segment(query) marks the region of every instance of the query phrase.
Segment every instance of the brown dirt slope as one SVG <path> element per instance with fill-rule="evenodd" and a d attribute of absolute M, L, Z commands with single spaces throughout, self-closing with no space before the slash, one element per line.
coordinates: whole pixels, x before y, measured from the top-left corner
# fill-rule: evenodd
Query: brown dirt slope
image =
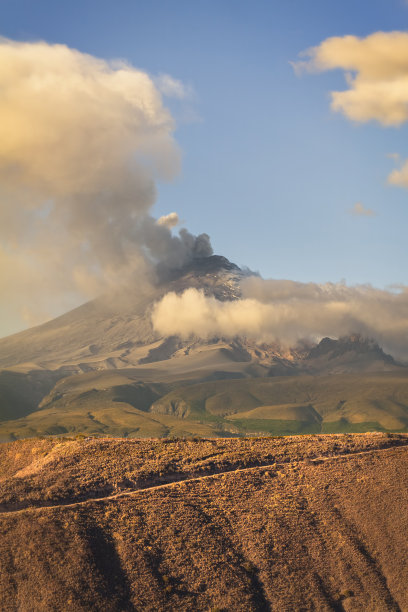
<path fill-rule="evenodd" d="M 362 434 L 358 435 L 326 435 L 283 438 L 172 441 L 102 440 L 27 440 L 0 446 L 0 586 L 1 610 L 37 611 L 42 610 L 223 610 L 227 611 L 276 610 L 408 610 L 408 545 L 408 436 L 395 434 Z"/>

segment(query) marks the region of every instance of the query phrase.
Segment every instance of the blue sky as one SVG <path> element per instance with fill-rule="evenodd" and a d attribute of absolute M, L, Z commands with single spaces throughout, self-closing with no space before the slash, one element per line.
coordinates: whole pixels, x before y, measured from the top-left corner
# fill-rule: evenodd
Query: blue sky
<path fill-rule="evenodd" d="M 167 73 L 191 87 L 194 93 L 189 100 L 168 102 L 177 123 L 175 136 L 182 152 L 182 171 L 172 183 L 160 183 L 154 213 L 158 216 L 176 210 L 191 231 L 210 234 L 215 251 L 238 263 L 260 271 L 264 277 L 323 282 L 345 279 L 348 284 L 367 283 L 382 287 L 392 284 L 407 284 L 406 259 L 406 229 L 408 225 L 408 190 L 387 184 L 387 177 L 396 163 L 386 155 L 394 152 L 408 158 L 407 126 L 385 127 L 373 122 L 357 124 L 330 109 L 329 91 L 347 88 L 342 70 L 296 76 L 290 62 L 297 60 L 299 53 L 331 36 L 366 36 L 376 31 L 408 30 L 408 5 L 401 0 L 333 0 L 206 1 L 190 0 L 108 1 L 2 0 L 0 7 L 0 34 L 13 40 L 58 42 L 105 59 L 122 58 L 152 75 Z M 358 202 L 375 212 L 375 216 L 354 216 L 349 211 Z"/>

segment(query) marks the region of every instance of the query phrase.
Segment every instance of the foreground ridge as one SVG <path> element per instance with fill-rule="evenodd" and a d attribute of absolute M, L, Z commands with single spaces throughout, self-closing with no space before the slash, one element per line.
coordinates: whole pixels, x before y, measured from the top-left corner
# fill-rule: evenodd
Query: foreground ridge
<path fill-rule="evenodd" d="M 94 503 L 107 502 L 113 500 L 117 500 L 144 492 L 148 492 L 184 484 L 195 483 L 203 480 L 237 474 L 243 472 L 248 472 L 268 468 L 269 471 L 265 473 L 268 477 L 276 477 L 279 470 L 286 467 L 292 463 L 297 463 L 306 462 L 312 464 L 318 464 L 326 461 L 330 461 L 363 455 L 369 453 L 376 453 L 390 451 L 396 448 L 401 448 L 408 447 L 408 438 L 406 443 L 395 445 L 385 448 L 378 448 L 335 455 L 324 455 L 278 463 L 259 463 L 235 469 L 234 468 L 212 472 L 201 476 L 196 476 L 190 477 L 186 476 L 177 480 L 173 476 L 169 475 L 169 481 L 154 485 L 145 485 L 137 489 L 122 491 L 114 494 L 101 497 L 89 498 L 74 502 L 68 502 L 49 505 L 27 506 L 10 510 L 0 505 L 0 514 L 12 514 L 29 510 L 41 510 L 53 508 L 73 507 Z"/>
<path fill-rule="evenodd" d="M 26 611 L 41 609 L 85 611 L 100 609 L 112 612 L 142 610 L 254 611 L 269 610 L 408 610 L 408 548 L 405 537 L 408 530 L 408 435 L 372 433 L 368 434 L 299 436 L 270 438 L 159 440 L 99 439 L 36 439 L 0 445 L 0 588 L 2 595 L 0 609 Z"/>

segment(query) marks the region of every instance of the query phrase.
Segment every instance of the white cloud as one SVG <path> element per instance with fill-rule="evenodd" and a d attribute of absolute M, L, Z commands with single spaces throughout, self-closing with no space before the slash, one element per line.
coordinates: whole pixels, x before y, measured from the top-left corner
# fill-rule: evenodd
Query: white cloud
<path fill-rule="evenodd" d="M 376 32 L 364 38 L 354 36 L 332 37 L 325 40 L 318 46 L 309 49 L 301 55 L 307 58 L 293 64 L 296 72 L 319 72 L 336 69 L 344 69 L 348 90 L 331 92 L 331 106 L 334 111 L 342 112 L 348 118 L 358 122 L 365 122 L 375 120 L 386 126 L 398 126 L 408 120 L 408 32 L 395 31 L 391 32 Z"/>
<path fill-rule="evenodd" d="M 388 179 L 389 184 L 408 188 L 408 160 L 406 160 L 399 169 L 395 169 L 389 174 Z"/>
<path fill-rule="evenodd" d="M 360 202 L 356 202 L 354 206 L 350 211 L 351 214 L 357 216 L 363 216 L 370 217 L 375 216 L 376 213 L 371 209 L 369 208 L 364 207 L 364 205 Z"/>
<path fill-rule="evenodd" d="M 167 74 L 160 74 L 159 76 L 155 77 L 154 81 L 157 87 L 162 94 L 167 97 L 181 100 L 192 97 L 193 93 L 191 86 L 185 84 L 181 81 L 172 77 Z"/>
<path fill-rule="evenodd" d="M 328 38 L 319 45 L 311 48 L 300 55 L 308 59 L 293 63 L 296 73 L 307 72 L 319 72 L 336 69 L 343 70 L 348 88 L 343 91 L 331 91 L 331 109 L 342 113 L 348 118 L 357 122 L 365 122 L 374 120 L 385 126 L 400 126 L 408 120 L 408 32 L 399 31 L 385 32 L 380 31 L 363 38 L 349 35 L 345 36 Z M 408 188 L 408 159 L 401 167 L 391 172 L 387 183 Z M 389 153 L 388 157 L 400 162 L 398 153 Z M 366 214 L 363 209 L 359 210 L 355 207 L 354 214 Z"/>
<path fill-rule="evenodd" d="M 149 75 L 122 62 L 108 62 L 60 45 L 50 45 L 44 42 L 28 43 L 15 42 L 2 38 L 0 42 L 0 114 L 2 121 L 0 144 L 0 294 L 7 297 L 9 310 L 27 312 L 28 304 L 36 321 L 36 312 L 54 314 L 100 290 L 106 280 L 117 278 L 125 268 L 143 269 L 141 224 L 148 218 L 150 209 L 155 200 L 155 180 L 169 180 L 179 171 L 180 155 L 173 138 L 174 121 L 162 102 L 162 96 Z"/>
<path fill-rule="evenodd" d="M 243 300 L 220 301 L 195 289 L 189 289 L 178 295 L 172 292 L 167 294 L 155 306 L 152 316 L 153 327 L 162 335 L 178 335 L 185 338 L 192 336 L 207 338 L 214 336 L 230 337 L 247 336 L 260 341 L 279 341 L 282 345 L 293 346 L 297 341 L 307 339 L 315 341 L 325 336 L 341 336 L 356 332 L 375 339 L 389 351 L 407 357 L 408 333 L 408 288 L 404 287 L 397 292 L 376 289 L 368 285 L 349 287 L 343 284 L 307 284 L 290 281 L 271 280 L 267 281 L 257 277 L 251 277 L 243 285 Z"/>
<path fill-rule="evenodd" d="M 177 213 L 176 212 L 172 212 L 168 214 L 161 216 L 157 221 L 158 225 L 166 227 L 170 229 L 178 225 L 179 223 L 179 217 Z"/>

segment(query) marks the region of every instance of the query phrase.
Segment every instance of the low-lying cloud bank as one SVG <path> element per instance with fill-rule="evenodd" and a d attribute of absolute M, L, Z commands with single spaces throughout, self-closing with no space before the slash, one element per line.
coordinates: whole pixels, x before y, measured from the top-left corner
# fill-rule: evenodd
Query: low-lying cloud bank
<path fill-rule="evenodd" d="M 185 231 L 179 236 L 172 235 L 171 227 L 176 221 L 174 214 L 159 225 L 149 214 L 156 197 L 155 183 L 158 179 L 171 180 L 179 170 L 180 154 L 173 137 L 174 121 L 163 103 L 162 92 L 183 97 L 183 85 L 168 75 L 161 75 L 158 80 L 122 61 L 109 62 L 61 45 L 51 45 L 44 42 L 22 43 L 0 38 L 0 113 L 2 120 L 0 151 L 0 292 L 8 300 L 0 306 L 0 323 L 25 309 L 28 324 L 57 314 L 104 290 L 109 283 L 137 274 L 164 259 L 168 265 L 181 265 L 198 251 L 211 251 L 207 236 L 195 237 Z"/>
<path fill-rule="evenodd" d="M 394 355 L 408 358 L 408 288 L 401 288 L 396 292 L 376 289 L 368 285 L 349 287 L 343 284 L 326 284 L 304 283 L 282 280 L 266 280 L 256 277 L 250 277 L 242 283 L 243 299 L 232 301 L 220 301 L 194 288 L 189 289 L 178 295 L 173 292 L 167 294 L 155 305 L 152 315 L 153 326 L 162 336 L 178 335 L 185 339 L 194 336 L 204 338 L 219 336 L 229 338 L 236 336 L 246 336 L 259 341 L 278 341 L 283 346 L 294 346 L 297 342 L 305 340 L 315 342 L 325 336 L 338 337 L 357 332 L 366 337 L 373 338 Z"/>

